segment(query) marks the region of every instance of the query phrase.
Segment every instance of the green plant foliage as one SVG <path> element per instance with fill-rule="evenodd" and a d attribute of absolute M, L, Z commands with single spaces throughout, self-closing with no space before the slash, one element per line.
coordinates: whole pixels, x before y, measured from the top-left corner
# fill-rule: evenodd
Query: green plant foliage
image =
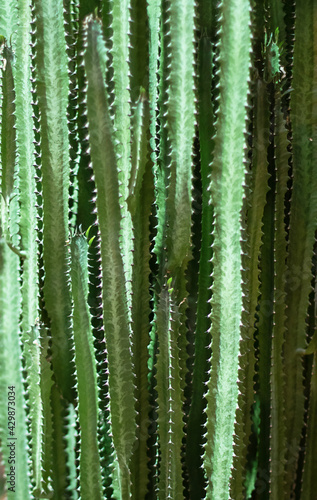
<path fill-rule="evenodd" d="M 69 275 L 69 252 L 66 243 L 68 239 L 68 195 L 69 173 L 69 149 L 67 120 L 68 82 L 66 45 L 63 25 L 62 2 L 42 1 L 35 4 L 35 27 L 37 31 L 36 52 L 36 88 L 40 117 L 40 132 L 41 142 L 40 146 L 42 179 L 43 185 L 43 257 L 45 274 L 44 283 L 44 294 L 45 306 L 49 316 L 52 333 L 52 357 L 55 377 L 64 397 L 70 400 L 74 397 L 73 390 L 74 382 L 72 357 L 72 336 L 70 323 L 71 305 L 71 298 L 69 280 L 65 278 Z"/>
<path fill-rule="evenodd" d="M 187 448 L 192 451 L 186 454 L 191 492 L 197 491 L 197 485 L 201 485 L 200 489 L 202 497 L 204 479 L 200 451 L 203 441 L 204 428 L 203 426 L 205 401 L 203 397 L 205 389 L 206 374 L 208 370 L 208 358 L 210 354 L 208 347 L 210 340 L 209 332 L 210 328 L 210 307 L 212 276 L 212 242 L 213 206 L 210 202 L 210 181 L 213 149 L 214 123 L 214 105 L 210 93 L 212 74 L 213 60 L 212 45 L 210 36 L 203 35 L 200 40 L 199 55 L 199 128 L 202 194 L 201 237 L 201 243 L 199 269 L 197 306 L 197 319 L 195 337 L 195 350 L 192 385 L 192 402 L 189 415 L 187 439 Z M 210 33 L 210 28 L 212 16 L 202 12 L 202 23 L 205 18 L 206 26 L 202 26 L 202 31 L 206 28 Z"/>
<path fill-rule="evenodd" d="M 284 479 L 282 473 L 274 478 L 276 463 L 279 469 L 285 464 L 286 426 L 286 420 L 283 387 L 284 376 L 283 363 L 283 351 L 285 335 L 286 309 L 285 296 L 286 266 L 287 254 L 286 231 L 284 220 L 285 200 L 288 178 L 288 145 L 287 132 L 281 110 L 281 99 L 280 92 L 278 89 L 275 93 L 275 177 L 275 205 L 274 228 L 274 294 L 271 363 L 271 433 L 270 437 L 271 459 L 271 489 L 273 498 L 281 498 L 284 493 Z"/>
<path fill-rule="evenodd" d="M 303 477 L 302 492 L 303 497 L 312 498 L 316 491 L 316 467 L 313 455 L 316 449 L 316 435 L 315 431 L 317 410 L 316 405 L 316 389 L 317 391 L 316 382 L 316 356 L 314 352 L 314 359 L 311 380 L 310 398 L 307 429 L 307 447 L 305 455 L 305 464 Z"/>
<path fill-rule="evenodd" d="M 311 286 L 311 263 L 315 238 L 317 201 L 316 196 L 316 152 L 315 148 L 316 134 L 316 111 L 315 104 L 316 84 L 315 73 L 316 51 L 312 38 L 315 27 L 313 13 L 316 7 L 313 1 L 304 5 L 300 1 L 297 7 L 296 26 L 298 35 L 294 50 L 293 89 L 291 96 L 291 114 L 293 137 L 293 176 L 292 206 L 290 217 L 288 272 L 286 287 L 287 316 L 285 342 L 285 364 L 286 380 L 285 399 L 287 420 L 286 425 L 287 438 L 291 446 L 287 453 L 286 476 L 286 497 L 293 486 L 293 479 L 296 467 L 302 429 L 302 423 L 304 412 L 304 406 L 302 358 L 298 353 L 298 349 L 304 349 L 306 345 L 306 333 L 305 323 Z"/>
<path fill-rule="evenodd" d="M 134 384 L 132 366 L 130 339 L 130 328 L 124 274 L 123 262 L 118 237 L 120 230 L 121 215 L 119 201 L 119 190 L 118 173 L 116 167 L 116 157 L 112 132 L 113 127 L 108 107 L 106 90 L 104 81 L 106 58 L 105 47 L 100 23 L 91 17 L 87 21 L 86 33 L 87 43 L 85 58 L 88 85 L 87 94 L 88 117 L 92 164 L 96 182 L 98 218 L 100 230 L 100 249 L 103 286 L 103 317 L 105 328 L 107 350 L 108 354 L 110 402 L 111 421 L 114 445 L 119 465 L 119 481 L 122 498 L 129 497 L 131 489 L 131 481 L 129 465 L 135 439 L 136 424 L 134 417 Z"/>
<path fill-rule="evenodd" d="M 182 415 L 182 397 L 179 360 L 178 335 L 178 309 L 172 297 L 173 292 L 164 287 L 159 299 L 157 315 L 157 331 L 159 347 L 159 352 L 157 358 L 157 378 L 158 428 L 158 435 L 160 451 L 160 467 L 157 490 L 157 499 L 172 498 L 178 499 L 183 498 L 181 454 L 181 446 L 183 435 L 183 425 L 182 418 L 177 418 L 177 415 Z"/>
<path fill-rule="evenodd" d="M 0 498 L 71 500 L 313 500 L 316 495 L 316 470 L 317 232 L 316 0 L 69 0 L 1 0 L 0 11 Z"/>
<path fill-rule="evenodd" d="M 36 185 L 34 175 L 34 167 L 35 157 L 33 121 L 32 96 L 30 59 L 31 53 L 31 37 L 29 26 L 32 18 L 29 2 L 22 0 L 19 3 L 19 25 L 16 42 L 15 63 L 16 68 L 15 99 L 17 147 L 18 158 L 17 159 L 20 191 L 24 193 L 24 202 L 20 204 L 20 222 L 19 226 L 21 237 L 21 250 L 25 252 L 26 258 L 23 264 L 22 297 L 22 332 L 26 333 L 35 325 L 38 314 L 38 253 L 37 230 Z"/>
<path fill-rule="evenodd" d="M 250 40 L 250 6 L 248 2 L 241 2 L 238 16 L 233 3 L 224 1 L 219 8 L 218 14 L 222 21 L 220 39 L 218 43 L 220 76 L 219 74 L 220 100 L 217 117 L 213 169 L 211 180 L 211 197 L 214 207 L 213 276 L 211 323 L 212 349 L 210 376 L 207 386 L 206 426 L 204 464 L 208 481 L 206 498 L 211 499 L 216 494 L 220 500 L 229 498 L 229 483 L 233 461 L 233 439 L 235 415 L 238 397 L 238 379 L 240 327 L 242 308 L 240 225 L 240 214 L 242 206 L 244 175 L 245 177 L 244 158 L 247 95 L 251 45 Z M 240 49 L 237 54 L 236 50 L 238 45 Z"/>
<path fill-rule="evenodd" d="M 31 484 L 29 474 L 26 416 L 23 383 L 21 352 L 21 345 L 19 335 L 19 320 L 21 301 L 18 279 L 19 267 L 19 258 L 9 247 L 1 236 L 0 249 L 1 280 L 0 285 L 0 315 L 1 319 L 0 328 L 1 364 L 2 368 L 0 380 L 1 402 L 0 423 L 1 445 L 4 461 L 8 466 L 10 474 L 10 465 L 14 467 L 13 483 L 8 482 L 8 498 L 13 499 L 17 495 L 27 499 L 31 498 Z M 16 476 L 20 478 L 18 483 L 14 480 Z M 13 463 L 9 460 L 16 457 Z"/>
<path fill-rule="evenodd" d="M 246 174 L 244 207 L 242 211 L 243 239 L 242 245 L 243 253 L 242 261 L 243 269 L 242 275 L 243 307 L 241 333 L 241 353 L 240 357 L 239 388 L 240 392 L 238 402 L 239 408 L 235 430 L 236 435 L 235 443 L 234 471 L 232 476 L 231 495 L 236 499 L 244 497 L 244 485 L 241 480 L 245 473 L 248 449 L 252 425 L 252 407 L 255 401 L 254 382 L 256 360 L 254 346 L 256 313 L 258 302 L 260 283 L 259 259 L 262 242 L 262 222 L 268 187 L 267 152 L 269 141 L 269 105 L 266 85 L 261 78 L 255 82 L 253 111 L 252 150 L 252 158 Z"/>
<path fill-rule="evenodd" d="M 53 383 L 49 349 L 49 338 L 48 333 L 44 326 L 41 325 L 40 336 L 41 351 L 40 354 L 40 380 L 41 396 L 43 412 L 42 437 L 41 449 L 42 457 L 42 467 L 41 471 L 42 475 L 42 494 L 44 497 L 51 498 L 53 493 L 52 486 L 52 458 L 53 446 L 52 419 L 51 396 Z"/>
<path fill-rule="evenodd" d="M 28 385 L 28 403 L 30 423 L 31 446 L 32 452 L 32 472 L 34 483 L 34 495 L 41 493 L 42 485 L 42 457 L 43 445 L 42 441 L 43 433 L 43 406 L 41 388 L 41 356 L 40 329 L 37 324 L 30 330 L 29 337 L 25 342 L 24 349 L 25 356 L 27 360 L 27 365 L 26 367 L 28 375 L 27 381 Z"/>
<path fill-rule="evenodd" d="M 98 397 L 96 364 L 88 301 L 88 243 L 85 237 L 80 235 L 75 235 L 72 239 L 71 245 L 72 263 L 71 275 L 72 283 L 72 293 L 74 302 L 73 315 L 73 321 L 75 352 L 75 361 L 76 365 L 79 403 L 78 408 L 80 431 L 81 450 L 80 457 L 80 490 L 81 498 L 103 498 L 101 473 L 97 437 L 98 409 Z"/>
<path fill-rule="evenodd" d="M 127 0 L 113 0 L 109 1 L 103 0 L 105 11 L 109 10 L 112 21 L 110 27 L 111 34 L 110 39 L 111 46 L 110 50 L 109 59 L 111 63 L 113 86 L 113 93 L 109 96 L 112 104 L 111 112 L 113 113 L 113 142 L 118 169 L 119 189 L 122 218 L 120 225 L 120 244 L 125 274 L 126 278 L 124 282 L 127 290 L 128 312 L 130 316 L 131 302 L 132 252 L 133 248 L 132 241 L 133 234 L 132 229 L 131 215 L 127 205 L 128 189 L 131 167 L 131 114 L 130 53 L 132 49 L 131 43 L 130 10 L 131 1 Z"/>
<path fill-rule="evenodd" d="M 5 2 L 3 16 L 0 24 L 1 28 L 7 35 L 3 41 L 1 63 L 1 129 L 0 138 L 1 142 L 0 225 L 0 346 L 1 353 L 0 398 L 0 440 L 3 459 L 7 466 L 7 483 L 8 499 L 14 499 L 16 495 L 27 499 L 31 498 L 31 484 L 28 457 L 30 451 L 27 439 L 26 407 L 24 389 L 24 376 L 22 370 L 22 348 L 20 334 L 21 294 L 19 279 L 21 259 L 22 255 L 19 248 L 18 224 L 20 215 L 18 200 L 18 181 L 16 160 L 17 156 L 15 115 L 14 53 L 9 41 L 10 35 L 8 31 L 9 27 L 5 23 L 11 23 L 13 30 L 16 25 L 16 19 L 13 6 L 10 2 Z M 16 477 L 21 477 L 17 484 Z"/>
<path fill-rule="evenodd" d="M 132 348 L 136 390 L 135 395 L 136 400 L 138 444 L 134 452 L 132 460 L 132 480 L 133 494 L 136 499 L 145 497 L 147 490 L 148 459 L 147 454 L 147 446 L 148 428 L 150 424 L 149 415 L 150 407 L 148 381 L 148 359 L 149 355 L 148 348 L 150 339 L 149 332 L 150 298 L 149 287 L 150 266 L 149 261 L 150 257 L 148 249 L 149 245 L 149 218 L 154 197 L 154 181 L 150 156 L 149 133 L 150 120 L 149 106 L 144 89 L 141 89 L 140 97 L 135 109 L 133 120 L 132 140 L 132 166 L 129 184 L 129 195 L 127 202 L 132 218 L 134 233 L 139 236 L 135 239 L 133 258 L 132 285 L 132 323 L 133 327 Z"/>

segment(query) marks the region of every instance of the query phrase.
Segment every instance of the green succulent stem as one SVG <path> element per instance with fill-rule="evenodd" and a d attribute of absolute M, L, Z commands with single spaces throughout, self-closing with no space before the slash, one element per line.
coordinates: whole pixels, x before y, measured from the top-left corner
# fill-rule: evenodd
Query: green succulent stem
<path fill-rule="evenodd" d="M 35 324 L 38 316 L 38 253 L 37 230 L 37 219 L 35 173 L 35 156 L 31 83 L 31 70 L 30 66 L 31 44 L 30 24 L 32 17 L 31 8 L 28 1 L 20 0 L 18 5 L 19 11 L 19 25 L 17 33 L 15 57 L 15 94 L 16 134 L 18 158 L 17 159 L 20 195 L 21 199 L 19 228 L 21 236 L 20 247 L 20 257 L 25 259 L 23 263 L 22 296 L 22 339 L 27 338 L 27 334 Z"/>
<path fill-rule="evenodd" d="M 243 229 L 242 238 L 242 263 L 243 269 L 242 274 L 243 306 L 240 347 L 239 397 L 238 401 L 239 409 L 237 413 L 235 429 L 235 449 L 234 466 L 231 485 L 231 496 L 237 499 L 244 499 L 245 491 L 247 458 L 250 439 L 252 432 L 252 410 L 255 400 L 255 380 L 256 361 L 254 345 L 256 328 L 255 326 L 258 302 L 260 291 L 260 278 L 259 261 L 262 242 L 262 224 L 267 192 L 269 188 L 268 183 L 269 176 L 267 168 L 267 150 L 269 143 L 269 130 L 270 118 L 267 86 L 262 79 L 258 79 L 254 86 L 253 130 L 252 135 L 253 146 L 252 151 L 253 155 L 249 167 L 246 172 L 244 204 L 242 214 L 242 225 Z"/>
<path fill-rule="evenodd" d="M 271 433 L 270 437 L 271 459 L 271 466 L 270 470 L 271 478 L 271 499 L 283 498 L 285 490 L 284 478 L 280 471 L 283 467 L 285 462 L 286 427 L 286 420 L 284 396 L 285 371 L 283 357 L 285 333 L 286 314 L 285 291 L 287 250 L 286 231 L 284 220 L 285 204 L 285 196 L 287 191 L 288 173 L 288 157 L 289 159 L 287 132 L 281 108 L 281 96 L 280 91 L 276 89 L 275 96 L 275 171 L 276 177 L 275 200 L 274 243 L 274 292 L 272 346 L 271 371 Z"/>
<path fill-rule="evenodd" d="M 286 429 L 287 441 L 290 446 L 287 454 L 286 473 L 286 496 L 290 494 L 294 481 L 303 423 L 304 411 L 303 375 L 302 358 L 298 353 L 298 349 L 304 349 L 306 345 L 305 323 L 311 288 L 311 262 L 315 237 L 317 210 L 316 139 L 316 72 L 315 68 L 317 52 L 314 42 L 316 23 L 314 12 L 316 8 L 314 1 L 310 1 L 304 5 L 301 1 L 297 4 L 295 30 L 297 34 L 294 50 L 293 89 L 291 96 L 291 116 L 293 136 L 293 189 L 292 193 L 290 221 L 286 285 L 286 297 L 287 311 L 285 345 L 285 368 L 286 378 L 285 395 Z"/>
<path fill-rule="evenodd" d="M 148 379 L 148 360 L 149 356 L 148 347 L 150 342 L 149 317 L 151 311 L 150 306 L 149 279 L 150 279 L 149 250 L 148 252 L 150 237 L 149 220 L 151 212 L 151 207 L 154 200 L 154 183 L 150 153 L 149 141 L 150 113 L 149 106 L 144 89 L 141 89 L 140 97 L 135 109 L 132 146 L 132 168 L 129 183 L 129 191 L 128 206 L 131 213 L 135 237 L 134 242 L 132 282 L 132 325 L 133 329 L 132 340 L 132 348 L 136 390 L 135 394 L 137 417 L 136 422 L 138 427 L 137 434 L 138 440 L 131 462 L 132 476 L 132 497 L 136 499 L 145 497 L 147 492 L 148 474 L 147 439 L 150 422 L 149 414 L 150 410 L 150 397 Z"/>
<path fill-rule="evenodd" d="M 200 492 L 202 496 L 204 478 L 202 466 L 201 448 L 203 443 L 204 429 L 203 425 L 205 417 L 204 412 L 205 402 L 204 398 L 206 377 L 208 370 L 208 365 L 210 337 L 209 333 L 210 327 L 210 313 L 211 309 L 210 302 L 211 296 L 212 276 L 213 206 L 210 202 L 210 188 L 211 168 L 213 153 L 214 120 L 213 105 L 210 93 L 212 74 L 212 64 L 213 52 L 210 38 L 204 35 L 200 40 L 199 54 L 200 58 L 199 65 L 199 93 L 200 97 L 198 122 L 199 126 L 201 170 L 202 196 L 201 242 L 198 285 L 197 314 L 195 338 L 195 349 L 192 384 L 192 398 L 189 416 L 187 439 L 187 466 L 189 474 L 190 490 L 192 494 Z"/>
<path fill-rule="evenodd" d="M 240 343 L 240 325 L 242 310 L 241 268 L 240 245 L 240 213 L 242 206 L 243 182 L 245 173 L 244 158 L 246 115 L 250 61 L 250 5 L 248 1 L 239 2 L 238 12 L 236 1 L 222 1 L 219 12 L 222 17 L 222 27 L 219 45 L 220 87 L 220 99 L 217 117 L 213 169 L 213 175 L 211 181 L 211 196 L 214 207 L 213 284 L 212 309 L 211 318 L 212 352 L 210 376 L 207 383 L 206 434 L 206 443 L 204 449 L 204 463 L 207 479 L 206 498 L 229 499 L 229 483 L 233 458 L 233 441 L 234 423 L 238 397 L 238 387 L 236 382 L 238 375 Z"/>
<path fill-rule="evenodd" d="M 71 277 L 72 281 L 72 290 L 74 303 L 73 310 L 73 321 L 75 352 L 75 361 L 77 373 L 77 384 L 79 401 L 78 410 L 80 430 L 81 451 L 80 456 L 80 494 L 82 499 L 92 498 L 96 499 L 103 499 L 101 471 L 98 444 L 97 440 L 98 406 L 97 374 L 90 315 L 88 304 L 88 242 L 84 235 L 75 235 L 72 239 L 71 245 L 72 261 Z"/>
<path fill-rule="evenodd" d="M 183 433 L 182 410 L 182 396 L 179 358 L 178 335 L 178 309 L 173 298 L 174 293 L 164 287 L 161 293 L 157 313 L 156 320 L 159 349 L 156 366 L 157 372 L 156 378 L 157 382 L 158 422 L 158 437 L 160 453 L 159 477 L 157 488 L 157 496 L 159 500 L 168 499 L 175 499 L 180 500 L 183 496 L 181 452 Z"/>
<path fill-rule="evenodd" d="M 97 199 L 98 219 L 100 234 L 100 248 L 103 289 L 103 319 L 108 357 L 111 423 L 113 436 L 113 442 L 118 461 L 120 474 L 119 483 L 122 498 L 129 498 L 131 491 L 131 476 L 129 465 L 136 437 L 136 433 L 134 389 L 134 377 L 132 367 L 129 318 L 122 256 L 121 256 L 119 239 L 121 216 L 119 201 L 118 173 L 116 169 L 117 161 L 113 142 L 112 125 L 108 107 L 107 96 L 104 79 L 106 59 L 106 51 L 99 22 L 90 17 L 86 22 L 86 46 L 85 65 L 88 83 L 87 94 L 87 105 L 92 164 L 94 172 L 97 190 Z"/>
<path fill-rule="evenodd" d="M 28 458 L 29 452 L 27 438 L 27 428 L 22 369 L 22 351 L 20 339 L 19 322 L 21 299 L 19 284 L 19 258 L 7 245 L 1 236 L 0 243 L 0 358 L 2 369 L 0 379 L 0 433 L 1 439 L 0 443 L 7 480 L 8 499 L 22 498 L 31 499 L 31 484 Z"/>
<path fill-rule="evenodd" d="M 42 184 L 43 188 L 43 256 L 45 273 L 44 284 L 44 300 L 50 323 L 52 338 L 52 356 L 54 371 L 57 383 L 64 397 L 69 400 L 74 399 L 74 373 L 72 349 L 73 344 L 70 320 L 71 312 L 71 295 L 69 279 L 70 269 L 69 265 L 68 226 L 69 147 L 67 120 L 68 86 L 67 56 L 63 22 L 63 1 L 44 0 L 36 3 L 35 14 L 35 26 L 37 31 L 36 54 L 36 89 L 40 114 Z"/>

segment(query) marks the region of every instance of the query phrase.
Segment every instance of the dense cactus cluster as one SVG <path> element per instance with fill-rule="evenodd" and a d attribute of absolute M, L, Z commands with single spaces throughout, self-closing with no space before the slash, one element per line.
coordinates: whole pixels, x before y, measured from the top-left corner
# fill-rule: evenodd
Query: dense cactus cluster
<path fill-rule="evenodd" d="M 0 0 L 1 85 L 0 90 L 0 203 L 0 497 L 11 499 L 104 499 L 314 500 L 317 490 L 316 307 L 317 153 L 317 0 L 32 0 Z"/>

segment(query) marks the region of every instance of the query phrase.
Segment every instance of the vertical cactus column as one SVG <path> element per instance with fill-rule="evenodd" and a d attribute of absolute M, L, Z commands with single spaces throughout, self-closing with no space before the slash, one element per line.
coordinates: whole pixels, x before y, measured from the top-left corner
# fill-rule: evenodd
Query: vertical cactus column
<path fill-rule="evenodd" d="M 158 498 L 183 498 L 183 465 L 181 457 L 182 445 L 184 438 L 184 393 L 187 355 L 186 320 L 186 272 L 188 263 L 191 258 L 191 221 L 192 157 L 195 126 L 194 59 L 194 42 L 195 12 L 194 3 L 178 2 L 163 2 L 162 9 L 161 36 L 167 38 L 161 42 L 161 58 L 159 98 L 160 107 L 160 153 L 155 167 L 158 223 L 157 238 L 154 251 L 157 255 L 158 273 L 157 294 L 155 308 L 155 332 L 157 336 L 158 348 L 156 367 L 159 459 L 159 469 L 157 489 Z"/>
<path fill-rule="evenodd" d="M 250 27 L 250 1 L 223 0 L 219 8 L 219 19 L 221 19 L 221 31 L 219 45 L 219 83 L 220 87 L 219 108 L 217 115 L 213 170 L 211 181 L 211 195 L 214 208 L 213 279 L 212 313 L 211 320 L 212 352 L 210 378 L 208 382 L 206 435 L 204 465 L 208 481 L 206 498 L 230 499 L 229 482 L 233 460 L 233 439 L 235 415 L 238 398 L 238 380 L 240 330 L 242 306 L 240 231 L 240 214 L 242 206 L 243 186 L 245 174 L 244 161 L 246 111 L 250 65 L 251 36 Z"/>
<path fill-rule="evenodd" d="M 34 3 L 35 48 L 35 97 L 38 102 L 40 134 L 40 145 L 39 149 L 41 166 L 43 206 L 43 247 L 44 281 L 43 291 L 47 325 L 50 329 L 52 361 L 55 383 L 51 388 L 51 396 L 52 428 L 50 429 L 52 450 L 51 471 L 45 471 L 52 479 L 53 498 L 57 499 L 67 492 L 68 475 L 73 468 L 69 462 L 68 454 L 66 449 L 68 436 L 66 416 L 72 408 L 66 406 L 75 399 L 75 384 L 73 344 L 71 322 L 70 250 L 67 243 L 69 238 L 68 219 L 69 183 L 70 167 L 67 111 L 69 84 L 63 10 L 63 2 L 44 1 Z"/>
<path fill-rule="evenodd" d="M 128 209 L 126 201 L 128 196 L 128 185 L 131 168 L 131 128 L 130 65 L 130 46 L 131 42 L 130 15 L 130 0 L 111 0 L 110 2 L 103 0 L 103 6 L 105 13 L 110 9 L 111 22 L 110 29 L 111 44 L 109 55 L 108 64 L 111 63 L 113 90 L 109 96 L 111 104 L 111 113 L 113 113 L 113 132 L 114 146 L 118 168 L 119 190 L 121 211 L 123 216 L 120 225 L 120 247 L 122 255 L 125 275 L 125 286 L 127 290 L 128 310 L 130 316 L 131 304 L 131 289 L 133 237 L 131 215 Z"/>
<path fill-rule="evenodd" d="M 84 235 L 75 235 L 72 239 L 71 245 L 72 259 L 71 275 L 72 283 L 72 293 L 74 302 L 73 313 L 73 321 L 75 352 L 75 361 L 78 381 L 77 385 L 79 402 L 78 407 L 78 413 L 80 429 L 80 490 L 82 499 L 91 497 L 97 500 L 103 498 L 101 470 L 97 437 L 98 411 L 98 401 L 97 376 L 95 355 L 88 302 L 88 243 Z"/>
<path fill-rule="evenodd" d="M 150 339 L 149 330 L 150 300 L 149 285 L 150 269 L 149 262 L 150 258 L 149 249 L 149 219 L 154 198 L 154 188 L 152 166 L 150 158 L 149 131 L 149 104 L 144 89 L 141 89 L 140 96 L 134 111 L 132 122 L 133 126 L 132 133 L 131 158 L 132 168 L 129 183 L 129 196 L 127 201 L 132 220 L 135 237 L 134 242 L 132 282 L 132 350 L 136 389 L 135 393 L 137 417 L 137 439 L 131 464 L 132 474 L 132 497 L 136 499 L 145 497 L 147 491 L 148 473 L 147 441 L 150 422 L 149 415 L 150 410 L 148 380 L 148 347 Z"/>
<path fill-rule="evenodd" d="M 107 56 L 100 23 L 89 16 L 86 22 L 86 42 L 85 65 L 87 77 L 87 108 L 92 164 L 96 182 L 98 219 L 100 234 L 100 249 L 103 291 L 102 295 L 105 336 L 108 357 L 111 425 L 115 452 L 118 460 L 119 472 L 118 482 L 121 498 L 129 498 L 131 491 L 130 461 L 136 434 L 134 388 L 130 339 L 130 328 L 124 274 L 123 261 L 119 241 L 121 215 L 120 211 L 117 163 L 113 140 L 113 127 L 108 107 L 108 98 L 105 85 L 105 73 Z"/>
<path fill-rule="evenodd" d="M 303 375 L 302 358 L 298 350 L 305 348 L 306 342 L 305 324 L 311 288 L 311 265 L 315 238 L 317 211 L 316 134 L 316 75 L 315 71 L 316 63 L 316 15 L 317 3 L 312 0 L 304 4 L 301 0 L 297 4 L 295 29 L 297 34 L 294 51 L 293 85 L 294 89 L 291 95 L 291 116 L 293 132 L 293 173 L 294 177 L 291 204 L 288 257 L 288 272 L 286 284 L 286 296 L 287 310 L 285 346 L 285 365 L 286 375 L 285 398 L 287 419 L 286 424 L 286 431 L 288 446 L 286 469 L 286 497 L 290 495 L 294 485 L 297 461 L 303 424 L 304 410 Z"/>
<path fill-rule="evenodd" d="M 31 498 L 31 484 L 28 457 L 29 451 L 27 439 L 27 426 L 22 367 L 22 350 L 20 334 L 21 295 L 20 284 L 20 267 L 25 256 L 20 247 L 20 238 L 18 233 L 20 213 L 19 208 L 19 183 L 17 159 L 16 128 L 15 75 L 14 46 L 11 45 L 11 30 L 17 29 L 17 11 L 15 5 L 9 1 L 3 3 L 0 12 L 0 27 L 1 33 L 4 38 L 1 57 L 1 121 L 0 138 L 1 142 L 0 225 L 0 361 L 1 365 L 0 386 L 0 444 L 7 477 L 8 498 L 12 499 L 18 496 L 27 499 Z"/>
<path fill-rule="evenodd" d="M 198 51 L 198 87 L 197 91 L 198 109 L 198 122 L 200 153 L 200 165 L 202 192 L 201 239 L 199 270 L 194 360 L 192 378 L 192 397 L 188 425 L 186 458 L 189 477 L 189 487 L 191 494 L 203 495 L 204 487 L 204 475 L 202 467 L 202 458 L 201 453 L 205 429 L 203 425 L 205 418 L 204 410 L 205 400 L 203 396 L 205 392 L 205 385 L 208 369 L 208 359 L 210 354 L 208 347 L 210 340 L 210 307 L 212 275 L 213 207 L 210 198 L 210 182 L 212 171 L 211 167 L 212 163 L 214 143 L 213 139 L 215 131 L 215 104 L 211 90 L 212 86 L 212 74 L 214 66 L 213 62 L 214 52 L 212 48 L 212 40 L 215 36 L 215 23 L 216 9 L 212 2 L 202 0 L 199 4 L 199 19 L 201 34 Z"/>
<path fill-rule="evenodd" d="M 35 26 L 37 31 L 36 44 L 36 88 L 40 117 L 41 149 L 41 159 L 43 182 L 43 233 L 44 245 L 43 254 L 45 274 L 44 283 L 44 293 L 45 307 L 49 316 L 52 338 L 52 358 L 55 377 L 63 396 L 70 401 L 74 396 L 74 375 L 70 318 L 71 312 L 71 298 L 69 278 L 69 250 L 66 244 L 68 237 L 69 146 L 67 118 L 68 90 L 68 80 L 67 59 L 62 1 L 54 2 L 44 0 L 35 4 Z"/>

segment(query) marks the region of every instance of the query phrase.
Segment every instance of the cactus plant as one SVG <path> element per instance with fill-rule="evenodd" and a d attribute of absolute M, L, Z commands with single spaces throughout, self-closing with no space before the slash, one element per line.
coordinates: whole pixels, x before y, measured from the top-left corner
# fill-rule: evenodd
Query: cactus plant
<path fill-rule="evenodd" d="M 146 0 L 32 0 L 2 0 L 0 7 L 0 200 L 0 497 L 11 499 L 74 499 L 313 500 L 316 492 L 316 278 L 317 190 L 316 151 L 316 0 Z"/>

